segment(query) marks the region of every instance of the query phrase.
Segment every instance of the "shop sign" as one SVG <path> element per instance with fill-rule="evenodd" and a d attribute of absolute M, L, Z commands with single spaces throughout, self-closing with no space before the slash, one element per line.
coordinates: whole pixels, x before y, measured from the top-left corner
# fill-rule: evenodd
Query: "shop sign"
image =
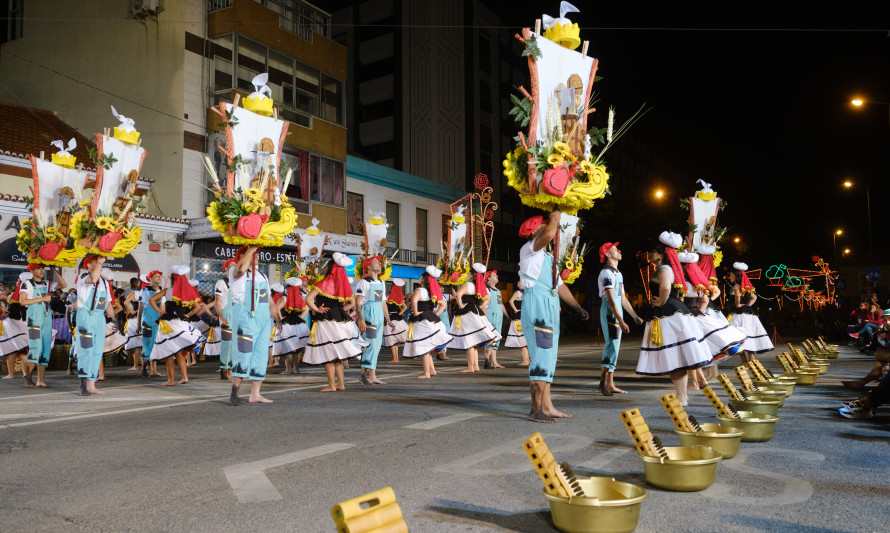
<path fill-rule="evenodd" d="M 192 255 L 196 258 L 212 258 L 224 260 L 235 257 L 237 252 L 240 247 L 221 243 L 197 242 L 193 244 Z M 262 248 L 257 253 L 257 258 L 259 263 L 280 264 L 291 264 L 296 262 L 296 254 L 290 250 L 278 248 Z"/>

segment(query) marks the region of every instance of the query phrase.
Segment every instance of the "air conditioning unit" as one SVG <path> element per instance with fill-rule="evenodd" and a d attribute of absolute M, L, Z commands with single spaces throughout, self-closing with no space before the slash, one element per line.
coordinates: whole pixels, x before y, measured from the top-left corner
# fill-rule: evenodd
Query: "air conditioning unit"
<path fill-rule="evenodd" d="M 164 10 L 164 0 L 131 0 L 131 14 L 137 18 L 143 18 L 151 15 L 155 15 Z"/>

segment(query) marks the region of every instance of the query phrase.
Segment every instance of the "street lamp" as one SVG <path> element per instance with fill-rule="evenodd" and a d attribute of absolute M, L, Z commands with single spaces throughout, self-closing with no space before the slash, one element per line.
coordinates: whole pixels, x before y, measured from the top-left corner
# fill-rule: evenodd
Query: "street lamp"
<path fill-rule="evenodd" d="M 664 191 L 661 189 L 657 189 L 654 194 L 655 198 L 660 199 L 664 196 Z"/>
<path fill-rule="evenodd" d="M 837 251 L 836 240 L 837 236 L 844 234 L 842 229 L 838 229 L 833 233 L 834 253 L 834 262 L 837 263 Z"/>
<path fill-rule="evenodd" d="M 851 253 L 851 250 L 848 248 L 843 250 L 843 258 L 846 258 L 847 255 Z"/>
<path fill-rule="evenodd" d="M 858 97 L 851 100 L 851 104 L 855 107 L 860 108 L 866 105 L 881 105 L 888 106 L 888 111 L 890 111 L 890 103 L 884 102 L 870 101 Z"/>
<path fill-rule="evenodd" d="M 867 205 L 868 237 L 869 261 L 873 263 L 872 238 L 871 220 L 870 207 L 870 184 L 865 184 Z M 843 186 L 848 189 L 852 189 L 854 187 L 854 183 L 850 180 L 846 180 L 843 182 Z"/>

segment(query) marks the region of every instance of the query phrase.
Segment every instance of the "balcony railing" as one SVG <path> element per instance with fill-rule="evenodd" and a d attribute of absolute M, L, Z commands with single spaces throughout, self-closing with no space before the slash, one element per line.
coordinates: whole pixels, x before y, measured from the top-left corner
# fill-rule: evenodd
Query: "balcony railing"
<path fill-rule="evenodd" d="M 388 258 L 392 258 L 392 261 L 402 263 L 406 263 L 416 265 L 426 265 L 435 264 L 438 260 L 438 254 L 429 252 L 409 250 L 405 249 L 399 249 L 394 258 L 393 255 L 397 250 L 394 248 L 387 247 L 385 253 Z"/>
<path fill-rule="evenodd" d="M 233 5 L 233 0 L 208 0 L 207 4 L 208 6 L 208 12 L 210 12 L 230 7 Z"/>

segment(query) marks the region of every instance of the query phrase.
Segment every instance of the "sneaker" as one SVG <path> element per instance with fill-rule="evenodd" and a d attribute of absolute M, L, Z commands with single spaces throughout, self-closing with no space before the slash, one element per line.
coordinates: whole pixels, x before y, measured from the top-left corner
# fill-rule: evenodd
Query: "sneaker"
<path fill-rule="evenodd" d="M 860 399 L 855 399 L 843 403 L 841 409 L 846 409 L 857 408 L 861 407 L 861 404 Z"/>
<path fill-rule="evenodd" d="M 873 410 L 867 409 L 860 404 L 854 407 L 843 407 L 838 410 L 840 415 L 849 419 L 871 419 L 874 415 Z"/>

